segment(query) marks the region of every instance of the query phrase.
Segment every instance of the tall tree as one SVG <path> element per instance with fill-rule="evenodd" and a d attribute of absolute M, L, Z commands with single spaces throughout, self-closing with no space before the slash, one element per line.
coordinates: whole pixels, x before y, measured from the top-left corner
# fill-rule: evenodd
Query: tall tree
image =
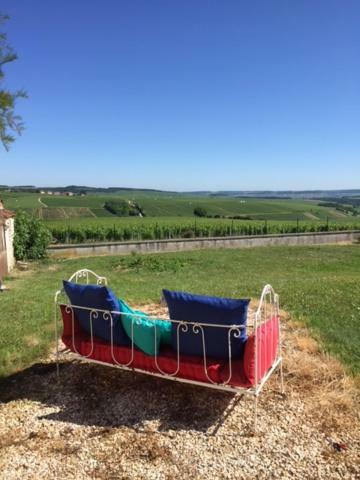
<path fill-rule="evenodd" d="M 23 90 L 11 91 L 4 87 L 4 66 L 16 60 L 18 57 L 7 41 L 7 36 L 4 32 L 0 31 L 0 142 L 2 143 L 6 150 L 9 150 L 10 146 L 15 139 L 14 134 L 21 134 L 24 127 L 21 116 L 15 114 L 15 106 L 17 99 L 27 97 L 26 92 Z M 4 23 L 8 20 L 8 16 L 4 15 L 0 13 L 0 27 L 2 31 Z"/>

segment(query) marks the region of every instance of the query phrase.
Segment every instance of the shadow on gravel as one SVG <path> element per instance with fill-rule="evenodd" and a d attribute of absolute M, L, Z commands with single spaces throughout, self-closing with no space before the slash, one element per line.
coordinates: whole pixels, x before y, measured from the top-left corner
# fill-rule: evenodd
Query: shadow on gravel
<path fill-rule="evenodd" d="M 147 429 L 147 422 L 155 422 L 157 431 L 166 432 L 170 430 L 192 430 L 214 434 L 232 410 L 241 397 L 229 393 L 172 382 L 136 373 L 122 371 L 97 365 L 75 362 L 65 362 L 60 365 L 60 381 L 56 381 L 56 363 L 40 363 L 0 381 L 0 401 L 5 403 L 23 399 L 39 402 L 47 407 L 54 407 L 58 411 L 42 415 L 39 419 L 65 422 L 81 425 L 103 427 L 116 427 L 125 426 L 139 431 Z"/>

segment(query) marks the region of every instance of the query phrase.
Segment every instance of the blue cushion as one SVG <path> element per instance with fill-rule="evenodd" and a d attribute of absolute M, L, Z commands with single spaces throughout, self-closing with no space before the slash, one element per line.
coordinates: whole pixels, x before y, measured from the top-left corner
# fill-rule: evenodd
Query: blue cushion
<path fill-rule="evenodd" d="M 246 327 L 247 312 L 250 299 L 235 299 L 194 295 L 190 293 L 162 290 L 167 303 L 169 311 L 169 315 L 171 319 L 202 323 L 226 325 L 237 325 Z M 218 327 L 203 327 L 204 331 L 206 356 L 229 359 L 228 333 L 229 329 Z M 203 355 L 203 347 L 201 330 L 199 333 L 195 333 L 191 324 L 187 332 L 183 332 L 181 326 L 178 330 L 176 323 L 172 323 L 172 346 L 176 351 L 177 347 L 177 329 L 179 332 L 179 348 L 181 354 L 192 355 Z M 247 339 L 246 328 L 241 329 L 239 338 L 235 337 L 234 332 L 231 333 L 231 352 L 232 358 L 240 358 L 243 353 L 245 343 Z"/>
<path fill-rule="evenodd" d="M 99 309 L 109 311 L 119 311 L 119 306 L 117 298 L 108 287 L 95 285 L 86 285 L 78 284 L 66 281 L 63 281 L 64 289 L 72 305 L 94 309 Z M 97 311 L 98 316 L 96 319 L 94 313 L 92 316 L 92 321 L 93 335 L 101 338 L 111 343 L 111 322 L 106 313 Z M 112 314 L 113 322 L 113 343 L 115 344 L 128 346 L 131 343 L 123 328 L 119 314 Z M 74 314 L 79 322 L 82 329 L 91 334 L 90 325 L 90 310 L 74 309 Z"/>
<path fill-rule="evenodd" d="M 119 299 L 119 311 L 122 312 L 121 318 L 124 329 L 131 341 L 131 337 L 133 334 L 134 345 L 147 354 L 153 356 L 159 352 L 159 348 L 161 344 L 167 343 L 171 345 L 171 322 L 159 319 L 151 319 L 143 312 L 131 309 L 123 300 Z"/>

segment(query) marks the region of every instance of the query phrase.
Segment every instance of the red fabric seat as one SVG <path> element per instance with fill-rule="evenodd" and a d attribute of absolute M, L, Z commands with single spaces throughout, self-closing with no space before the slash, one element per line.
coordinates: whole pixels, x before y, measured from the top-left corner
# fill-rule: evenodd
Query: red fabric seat
<path fill-rule="evenodd" d="M 275 316 L 258 326 L 255 332 L 248 336 L 244 352 L 243 359 L 232 361 L 232 374 L 230 384 L 237 386 L 250 387 L 255 385 L 255 348 L 256 346 L 257 369 L 258 384 L 272 365 L 277 357 L 279 342 L 279 318 Z M 229 365 L 226 365 L 221 372 L 221 379 L 224 383 L 229 377 Z"/>
<path fill-rule="evenodd" d="M 243 359 L 245 376 L 253 386 L 255 383 L 255 349 L 256 351 L 256 358 L 258 383 L 263 378 L 276 359 L 278 354 L 279 340 L 279 316 L 275 316 L 263 323 L 257 328 L 256 332 L 248 337 Z"/>
<path fill-rule="evenodd" d="M 74 320 L 74 343 L 72 337 L 72 317 L 71 312 L 66 312 L 66 305 L 60 305 L 64 326 L 62 338 L 64 344 L 72 351 L 90 359 L 96 360 L 110 364 L 120 363 L 125 365 L 131 360 L 131 347 L 125 347 L 114 344 L 112 352 L 110 344 L 99 338 L 93 336 L 93 350 L 90 335 L 82 330 L 75 317 Z M 180 355 L 180 368 L 175 376 L 181 378 L 210 384 L 214 382 L 220 384 L 227 381 L 229 377 L 229 366 L 226 361 L 207 357 L 207 376 L 205 371 L 203 357 Z M 154 373 L 160 373 L 159 368 L 166 374 L 173 374 L 178 368 L 177 353 L 169 347 L 163 347 L 157 359 L 158 368 L 154 357 L 146 354 L 134 348 L 134 358 L 128 368 L 135 368 Z M 253 334 L 248 340 L 245 347 L 244 360 L 232 360 L 232 376 L 227 384 L 231 386 L 248 388 L 254 385 L 255 376 L 254 348 L 255 344 Z M 262 358 L 258 359 L 258 378 L 261 379 L 271 365 L 277 350 L 278 337 L 266 335 L 269 329 L 273 332 L 275 328 L 275 318 L 267 322 L 258 328 L 257 346 L 261 345 Z"/>

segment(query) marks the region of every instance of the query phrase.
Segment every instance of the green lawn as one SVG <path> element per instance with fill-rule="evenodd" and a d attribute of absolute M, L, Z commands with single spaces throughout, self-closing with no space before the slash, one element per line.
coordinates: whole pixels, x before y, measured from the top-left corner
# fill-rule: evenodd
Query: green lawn
<path fill-rule="evenodd" d="M 110 285 L 117 294 L 132 303 L 158 302 L 163 288 L 188 290 L 202 294 L 224 295 L 234 297 L 258 297 L 264 284 L 270 282 L 280 295 L 281 306 L 311 327 L 313 333 L 322 343 L 325 349 L 342 360 L 353 374 L 360 375 L 360 245 L 347 246 L 279 247 L 174 253 L 143 256 L 113 257 L 100 257 L 84 259 L 53 261 L 33 265 L 33 271 L 18 278 L 9 278 L 6 283 L 12 289 L 0 295 L 1 316 L 0 321 L 0 376 L 4 376 L 29 364 L 45 353 L 53 339 L 52 321 L 53 315 L 53 294 L 60 285 L 61 281 L 79 268 L 86 267 L 108 277 Z"/>

